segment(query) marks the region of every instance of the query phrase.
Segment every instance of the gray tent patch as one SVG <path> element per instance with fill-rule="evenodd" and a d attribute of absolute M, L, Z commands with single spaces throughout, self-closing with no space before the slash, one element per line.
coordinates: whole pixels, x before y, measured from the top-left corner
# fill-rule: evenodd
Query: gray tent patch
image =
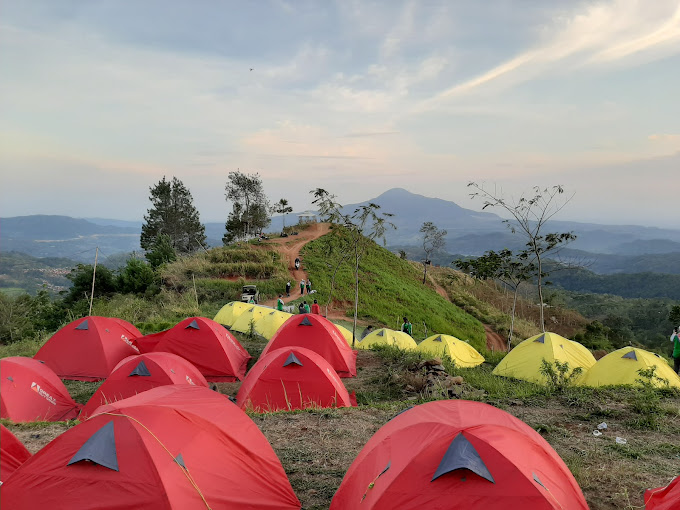
<path fill-rule="evenodd" d="M 380 330 L 377 334 L 377 336 L 381 336 L 380 337 L 384 336 L 384 330 Z"/>
<path fill-rule="evenodd" d="M 534 340 L 534 342 L 541 343 L 545 343 L 545 334 L 541 334 L 538 338 Z"/>
<path fill-rule="evenodd" d="M 128 376 L 128 377 L 133 376 L 151 376 L 151 375 L 148 369 L 143 360 L 138 363 L 138 364 L 135 368 Z"/>
<path fill-rule="evenodd" d="M 545 489 L 548 490 L 535 473 L 532 472 L 533 477 L 534 481 L 535 481 Z"/>
<path fill-rule="evenodd" d="M 388 463 L 384 469 L 380 473 L 378 476 L 379 477 L 381 476 L 390 469 L 391 465 L 391 461 L 388 461 Z"/>
<path fill-rule="evenodd" d="M 313 325 L 306 315 L 305 315 L 303 319 L 299 324 L 301 326 L 313 326 Z"/>
<path fill-rule="evenodd" d="M 12 376 L 9 376 L 6 378 L 12 382 L 14 382 L 14 378 L 13 380 Z"/>
<path fill-rule="evenodd" d="M 194 319 L 189 325 L 185 327 L 185 329 L 189 329 L 189 328 L 193 329 L 200 330 L 200 328 L 196 320 Z"/>
<path fill-rule="evenodd" d="M 631 351 L 622 356 L 622 358 L 630 359 L 635 360 L 637 361 L 637 357 L 635 351 L 631 350 Z"/>
<path fill-rule="evenodd" d="M 68 463 L 67 465 L 71 465 L 84 460 L 87 460 L 112 470 L 119 471 L 117 457 L 113 421 L 110 421 L 91 436 L 83 445 Z"/>
<path fill-rule="evenodd" d="M 75 326 L 75 330 L 89 330 L 88 321 L 87 319 L 82 322 L 76 327 Z"/>
<path fill-rule="evenodd" d="M 186 470 L 187 468 L 185 464 L 181 452 L 180 455 L 179 453 L 175 459 L 174 459 L 177 464 L 178 464 Z"/>
<path fill-rule="evenodd" d="M 459 433 L 450 444 L 441 461 L 431 481 L 432 482 L 444 474 L 460 469 L 466 469 L 491 482 L 495 483 L 494 479 L 478 453 L 474 447 L 465 437 L 462 433 Z"/>
<path fill-rule="evenodd" d="M 437 342 L 442 342 L 442 340 L 441 335 L 438 336 L 432 341 Z"/>
<path fill-rule="evenodd" d="M 303 364 L 292 351 L 287 358 L 283 365 L 285 367 L 291 364 L 296 364 L 300 366 L 303 366 Z"/>

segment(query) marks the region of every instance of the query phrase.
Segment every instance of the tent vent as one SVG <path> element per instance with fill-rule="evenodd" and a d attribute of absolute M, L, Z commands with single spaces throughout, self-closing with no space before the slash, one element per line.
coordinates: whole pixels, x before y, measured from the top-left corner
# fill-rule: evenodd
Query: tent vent
<path fill-rule="evenodd" d="M 76 327 L 75 326 L 75 330 L 89 330 L 88 321 L 87 319 L 82 322 Z"/>
<path fill-rule="evenodd" d="M 384 330 L 380 330 L 377 334 L 377 336 L 381 336 L 380 337 L 384 336 Z"/>
<path fill-rule="evenodd" d="M 174 369 L 170 369 L 170 372 L 174 374 L 176 374 L 175 370 Z"/>
<path fill-rule="evenodd" d="M 71 465 L 84 460 L 87 460 L 112 470 L 119 471 L 116 450 L 113 421 L 110 421 L 91 436 L 83 445 L 68 463 L 67 465 Z"/>
<path fill-rule="evenodd" d="M 541 334 L 535 341 L 534 339 L 534 342 L 541 343 L 545 343 L 545 334 Z"/>
<path fill-rule="evenodd" d="M 444 474 L 460 469 L 466 469 L 491 482 L 495 483 L 494 479 L 478 453 L 474 447 L 465 437 L 462 433 L 459 433 L 450 444 L 441 461 L 431 481 L 432 482 Z"/>
<path fill-rule="evenodd" d="M 151 376 L 151 375 L 148 369 L 143 360 L 138 363 L 138 364 L 135 368 L 128 376 L 128 377 L 133 376 Z"/>
<path fill-rule="evenodd" d="M 545 489 L 548 490 L 535 473 L 532 472 L 533 477 L 534 481 L 535 481 Z"/>
<path fill-rule="evenodd" d="M 14 378 L 13 380 L 12 376 L 9 376 L 6 378 L 12 382 L 14 382 Z"/>
<path fill-rule="evenodd" d="M 200 330 L 200 328 L 196 320 L 194 319 L 189 325 L 185 327 L 185 329 L 189 329 L 189 328 L 193 329 Z"/>
<path fill-rule="evenodd" d="M 441 335 L 437 337 L 432 341 L 437 342 L 442 342 Z"/>
<path fill-rule="evenodd" d="M 175 459 L 174 459 L 176 463 L 186 470 L 187 469 L 185 464 L 181 453 L 179 453 Z"/>
<path fill-rule="evenodd" d="M 299 326 L 313 326 L 313 325 L 306 315 L 305 316 L 301 322 L 300 322 Z"/>
<path fill-rule="evenodd" d="M 414 406 L 410 406 L 402 410 L 393 416 L 389 421 L 393 420 L 393 419 L 409 410 L 414 408 Z"/>
<path fill-rule="evenodd" d="M 45 364 L 45 361 L 41 360 L 36 360 L 43 364 Z"/>
<path fill-rule="evenodd" d="M 637 357 L 635 352 L 633 349 L 621 357 L 623 358 L 636 360 L 637 362 Z"/>
<path fill-rule="evenodd" d="M 382 470 L 378 476 L 379 477 L 381 476 L 390 469 L 391 465 L 391 461 L 388 461 L 388 463 L 384 469 Z"/>
<path fill-rule="evenodd" d="M 296 364 L 303 367 L 303 363 L 297 358 L 293 352 L 291 352 L 287 358 L 283 365 L 285 367 L 291 364 Z"/>

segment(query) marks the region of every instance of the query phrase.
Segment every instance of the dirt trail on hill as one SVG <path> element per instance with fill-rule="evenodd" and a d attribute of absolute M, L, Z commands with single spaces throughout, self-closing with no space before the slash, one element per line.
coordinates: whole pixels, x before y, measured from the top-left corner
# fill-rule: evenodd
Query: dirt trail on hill
<path fill-rule="evenodd" d="M 492 351 L 507 351 L 506 340 L 496 332 L 487 324 L 483 324 L 486 336 L 486 348 Z M 427 276 L 439 295 L 450 301 L 448 294 L 445 289 L 438 284 L 431 276 Z"/>

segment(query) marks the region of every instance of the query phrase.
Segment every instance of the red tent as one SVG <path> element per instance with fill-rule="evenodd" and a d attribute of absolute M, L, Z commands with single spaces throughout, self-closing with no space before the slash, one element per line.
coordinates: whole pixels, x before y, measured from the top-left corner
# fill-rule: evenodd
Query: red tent
<path fill-rule="evenodd" d="M 334 324 L 322 316 L 313 314 L 302 314 L 292 316 L 282 325 L 263 350 L 262 355 L 279 348 L 294 346 L 307 348 L 319 354 L 328 361 L 340 377 L 356 377 L 356 360 L 357 352 L 350 348 L 342 335 Z"/>
<path fill-rule="evenodd" d="M 667 486 L 645 491 L 644 497 L 645 507 L 646 510 L 677 510 L 680 506 L 680 476 L 676 476 Z"/>
<path fill-rule="evenodd" d="M 64 385 L 57 375 L 46 365 L 32 358 L 20 357 L 0 358 L 0 417 L 9 419 L 15 422 L 38 421 L 58 421 L 74 419 L 78 414 L 80 405 L 73 401 Z"/>
<path fill-rule="evenodd" d="M 243 379 L 250 356 L 237 339 L 222 326 L 211 319 L 200 317 L 189 317 L 168 330 L 138 339 L 138 344 L 141 352 L 162 351 L 176 354 L 191 362 L 204 376 L 209 381 L 215 381 L 228 382 Z"/>
<path fill-rule="evenodd" d="M 3 425 L 0 424 L 0 482 L 4 483 L 11 474 L 22 464 L 32 456 L 27 448 Z"/>
<path fill-rule="evenodd" d="M 127 358 L 119 363 L 109 376 L 93 395 L 81 411 L 80 420 L 86 419 L 100 405 L 120 400 L 159 386 L 171 384 L 188 384 L 209 387 L 208 383 L 201 373 L 191 363 L 177 355 L 165 352 L 152 352 Z"/>
<path fill-rule="evenodd" d="M 356 405 L 333 369 L 325 359 L 311 350 L 299 347 L 288 347 L 275 350 L 261 356 L 257 363 L 252 367 L 242 384 L 237 395 L 237 402 L 242 409 L 254 409 L 261 412 L 322 407 L 348 407 Z"/>
<path fill-rule="evenodd" d="M 137 330 L 132 325 L 121 320 L 103 317 L 89 316 L 72 322 L 65 326 L 52 336 L 47 342 L 37 353 L 34 358 L 40 361 L 44 361 L 60 378 L 87 381 L 94 381 L 105 379 L 119 361 L 131 355 L 139 354 L 139 350 L 130 336 L 131 332 Z"/>
<path fill-rule="evenodd" d="M 331 510 L 356 508 L 367 509 L 490 509 L 524 509 L 587 510 L 585 498 L 570 471 L 550 445 L 533 429 L 508 413 L 483 403 L 464 401 L 435 401 L 406 410 L 385 424 L 368 442 L 351 465 L 331 503 Z"/>
<path fill-rule="evenodd" d="M 106 510 L 137 508 L 148 510 L 193 509 L 300 509 L 300 504 L 292 489 L 278 458 L 262 433 L 247 415 L 225 397 L 205 388 L 186 385 L 172 385 L 159 387 L 100 408 L 91 418 L 61 434 L 20 467 L 2 487 L 2 505 L 15 510 L 53 509 Z"/>

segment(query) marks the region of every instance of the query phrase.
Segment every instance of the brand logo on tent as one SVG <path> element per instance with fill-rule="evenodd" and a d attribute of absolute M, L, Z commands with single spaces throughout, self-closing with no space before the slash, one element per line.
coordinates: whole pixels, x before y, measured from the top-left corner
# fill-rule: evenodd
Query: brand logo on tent
<path fill-rule="evenodd" d="M 140 352 L 137 346 L 123 334 L 121 334 L 121 340 L 125 343 L 129 345 L 131 347 L 137 352 L 139 353 Z"/>
<path fill-rule="evenodd" d="M 40 385 L 34 382 L 32 382 L 31 387 L 31 389 L 52 404 L 56 406 L 56 399 L 40 387 Z"/>
<path fill-rule="evenodd" d="M 195 384 L 191 378 L 187 375 L 184 377 L 186 377 L 186 381 L 191 385 L 195 385 Z"/>

